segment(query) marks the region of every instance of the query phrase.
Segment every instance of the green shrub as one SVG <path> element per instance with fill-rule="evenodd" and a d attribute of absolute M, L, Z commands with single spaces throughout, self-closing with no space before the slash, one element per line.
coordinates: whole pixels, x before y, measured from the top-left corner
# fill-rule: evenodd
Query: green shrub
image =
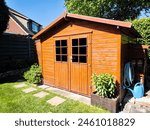
<path fill-rule="evenodd" d="M 30 83 L 37 84 L 41 83 L 41 74 L 42 76 L 41 72 L 41 68 L 36 64 L 35 64 L 33 65 L 32 65 L 30 69 L 24 73 L 24 78 Z"/>
<path fill-rule="evenodd" d="M 142 37 L 143 38 L 138 38 L 138 43 L 143 44 L 150 45 L 150 18 L 140 18 L 142 19 L 137 19 L 133 21 L 132 22 L 133 25 L 135 29 L 139 32 Z"/>
<path fill-rule="evenodd" d="M 98 75 L 94 74 L 92 76 L 92 82 L 96 89 L 96 94 L 100 95 L 99 96 L 111 98 L 115 96 L 116 85 L 115 85 L 113 76 L 110 74 L 102 74 Z"/>
<path fill-rule="evenodd" d="M 133 21 L 132 22 L 132 23 L 134 27 L 139 33 L 142 37 L 143 38 L 138 38 L 137 41 L 139 44 L 148 45 L 150 45 L 150 18 L 140 18 L 142 19 L 137 19 Z M 150 59 L 150 49 L 148 49 L 148 55 Z"/>

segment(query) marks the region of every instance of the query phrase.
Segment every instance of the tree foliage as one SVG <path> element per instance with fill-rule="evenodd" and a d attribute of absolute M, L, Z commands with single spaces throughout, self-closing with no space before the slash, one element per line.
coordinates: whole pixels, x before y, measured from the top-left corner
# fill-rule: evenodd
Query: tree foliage
<path fill-rule="evenodd" d="M 145 44 L 150 45 L 150 18 L 143 18 L 141 19 L 137 19 L 133 21 L 132 22 L 135 29 L 139 32 L 142 37 L 143 38 L 139 38 L 138 41 L 140 44 Z"/>
<path fill-rule="evenodd" d="M 150 4 L 149 0 L 65 0 L 65 5 L 68 11 L 68 12 L 72 13 L 85 15 L 98 17 L 102 17 L 112 19 L 120 20 L 133 19 L 137 18 L 142 10 L 146 12 L 147 13 L 149 13 L 150 9 L 149 11 Z"/>
<path fill-rule="evenodd" d="M 5 1 L 4 0 L 0 0 L 0 35 L 6 30 L 9 19 L 9 11 L 7 6 L 6 5 Z"/>

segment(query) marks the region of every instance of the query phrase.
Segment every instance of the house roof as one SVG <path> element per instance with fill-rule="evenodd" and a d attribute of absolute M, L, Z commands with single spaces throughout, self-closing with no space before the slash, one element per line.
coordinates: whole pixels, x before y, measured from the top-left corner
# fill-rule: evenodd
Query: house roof
<path fill-rule="evenodd" d="M 51 29 L 54 26 L 63 20 L 67 20 L 68 18 L 72 18 L 82 20 L 89 21 L 93 22 L 100 23 L 108 25 L 117 26 L 119 29 L 119 26 L 122 30 L 122 32 L 125 32 L 127 30 L 131 32 L 133 34 L 134 34 L 135 37 L 140 37 L 140 34 L 133 28 L 132 23 L 128 22 L 119 21 L 117 20 L 113 20 L 102 18 L 88 16 L 75 14 L 65 13 L 59 17 L 45 28 L 43 29 L 32 37 L 34 39 L 40 36 L 44 33 Z M 124 28 L 126 29 L 123 29 Z"/>
<path fill-rule="evenodd" d="M 14 19 L 18 24 L 26 33 L 30 35 L 34 35 L 34 33 L 33 33 L 22 24 L 14 15 L 10 14 L 10 17 Z"/>
<path fill-rule="evenodd" d="M 42 26 L 40 24 L 32 20 L 26 16 L 9 7 L 10 16 L 23 30 L 27 33 L 25 34 L 32 35 L 33 37 L 34 33 L 29 30 L 22 22 L 15 17 L 16 16 L 17 16 L 27 21 L 27 22 L 32 21 L 40 26 Z"/>
<path fill-rule="evenodd" d="M 12 14 L 14 14 L 27 20 L 28 20 L 30 19 L 26 16 L 20 13 L 13 9 L 9 7 L 9 12 Z"/>
<path fill-rule="evenodd" d="M 9 7 L 9 10 L 11 14 L 15 14 L 16 15 L 29 21 L 30 20 L 37 24 L 42 26 L 42 25 L 35 21 L 24 15 L 13 9 Z"/>

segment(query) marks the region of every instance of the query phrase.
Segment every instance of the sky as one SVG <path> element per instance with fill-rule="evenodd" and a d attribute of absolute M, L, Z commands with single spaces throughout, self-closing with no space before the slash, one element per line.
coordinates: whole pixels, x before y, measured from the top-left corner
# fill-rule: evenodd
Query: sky
<path fill-rule="evenodd" d="M 19 12 L 33 20 L 39 23 L 44 27 L 48 25 L 62 14 L 63 14 L 66 9 L 64 6 L 64 0 L 5 0 L 6 4 L 11 8 L 14 9 Z M 145 17 L 143 12 L 141 17 L 140 15 L 140 18 Z M 150 18 L 150 15 L 149 16 Z"/>
<path fill-rule="evenodd" d="M 14 9 L 19 12 L 33 20 L 39 23 L 44 27 L 48 25 L 62 14 L 64 13 L 65 9 L 64 4 L 64 0 L 5 0 L 5 1 L 7 5 L 8 6 L 13 9 Z"/>

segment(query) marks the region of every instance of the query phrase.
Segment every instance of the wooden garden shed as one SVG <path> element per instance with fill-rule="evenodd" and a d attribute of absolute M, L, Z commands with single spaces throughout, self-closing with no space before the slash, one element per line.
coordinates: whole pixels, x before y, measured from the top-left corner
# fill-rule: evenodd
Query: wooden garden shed
<path fill-rule="evenodd" d="M 117 83 L 118 87 L 120 86 L 122 78 L 122 69 L 123 69 L 126 50 L 125 44 L 136 43 L 136 38 L 140 36 L 135 30 L 130 22 L 125 22 L 93 17 L 74 14 L 65 13 L 53 22 L 48 26 L 32 37 L 36 40 L 36 45 L 39 62 L 42 68 L 43 80 L 44 84 L 67 90 L 73 92 L 86 96 L 90 96 L 92 91 L 91 77 L 93 73 L 99 74 L 104 73 L 109 73 L 115 76 Z"/>

